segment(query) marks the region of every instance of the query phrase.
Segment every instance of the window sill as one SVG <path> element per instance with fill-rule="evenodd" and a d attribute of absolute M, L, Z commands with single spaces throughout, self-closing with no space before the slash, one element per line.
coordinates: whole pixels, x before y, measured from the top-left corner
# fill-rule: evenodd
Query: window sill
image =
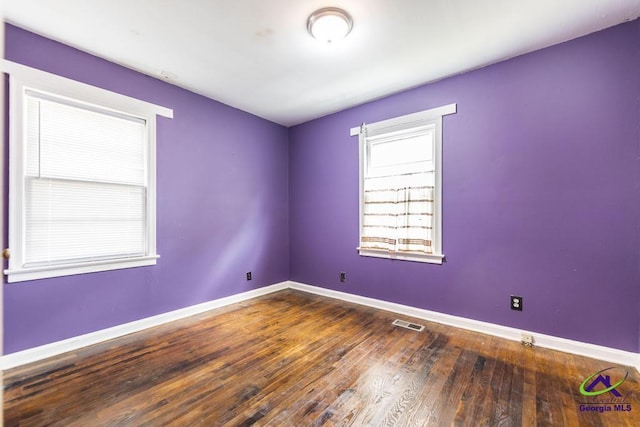
<path fill-rule="evenodd" d="M 359 255 L 362 256 L 382 258 L 407 261 L 437 264 L 442 264 L 444 259 L 444 254 L 429 254 L 407 253 L 389 252 L 389 251 L 369 249 L 362 249 L 358 247 Z"/>
<path fill-rule="evenodd" d="M 129 259 L 109 260 L 50 266 L 10 269 L 4 270 L 4 273 L 8 276 L 7 280 L 9 283 L 40 279 L 66 276 L 112 270 L 154 265 L 159 257 L 158 255 L 150 255 L 152 256 L 138 257 Z"/>

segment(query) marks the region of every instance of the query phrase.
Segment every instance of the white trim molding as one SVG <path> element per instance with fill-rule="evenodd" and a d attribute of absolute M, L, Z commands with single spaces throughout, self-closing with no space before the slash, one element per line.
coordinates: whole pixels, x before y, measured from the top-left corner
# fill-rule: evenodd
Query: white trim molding
<path fill-rule="evenodd" d="M 536 346 L 634 367 L 640 372 L 640 354 L 552 336 L 446 314 L 314 286 L 292 281 L 286 281 L 268 286 L 184 308 L 60 341 L 2 356 L 0 363 L 0 369 L 5 370 L 34 362 L 133 333 L 222 307 L 286 289 L 292 289 L 387 311 L 424 320 L 491 335 L 515 341 L 520 341 L 523 333 L 532 335 Z"/>
<path fill-rule="evenodd" d="M 457 103 L 447 105 L 413 113 L 355 127 L 350 129 L 350 136 L 358 136 L 359 152 L 359 242 L 358 253 L 362 256 L 437 264 L 442 264 L 444 260 L 442 230 L 442 174 L 443 116 L 457 113 Z M 392 213 L 388 197 L 364 202 L 371 189 L 384 190 L 382 194 L 393 194 L 398 185 L 402 187 L 417 185 L 427 191 L 424 186 L 431 186 L 430 197 L 421 196 L 420 201 L 430 207 L 415 220 L 431 229 L 427 232 L 412 225 L 399 234 L 398 224 L 391 225 L 375 219 L 365 226 L 365 219 L 369 214 L 384 215 Z M 376 165 L 374 159 L 377 147 L 401 143 L 401 141 L 416 141 L 426 151 L 420 159 L 396 161 L 389 164 Z M 406 245 L 401 252 L 394 244 L 381 243 L 387 240 L 396 241 L 400 238 L 426 242 Z M 416 202 L 406 193 L 407 200 L 396 206 L 409 210 L 409 203 Z M 371 238 L 376 243 L 368 243 L 366 238 Z M 378 182 L 373 187 L 369 188 L 370 182 Z M 416 176 L 421 177 L 416 181 L 412 181 Z M 370 210 L 370 206 L 376 206 L 375 210 Z"/>
<path fill-rule="evenodd" d="M 124 110 L 143 115 L 155 114 L 169 119 L 173 119 L 173 109 L 161 106 L 145 101 L 67 78 L 5 59 L 0 61 L 0 71 L 10 75 L 28 83 L 35 82 L 45 90 L 75 99 L 80 98 L 87 102 L 100 105 L 106 102 L 116 111 Z"/>
<path fill-rule="evenodd" d="M 363 249 L 359 247 L 357 249 L 361 256 L 373 257 L 389 259 L 429 263 L 434 264 L 442 264 L 445 257 L 443 254 L 423 254 L 413 253 L 406 255 L 400 252 L 392 252 L 374 249 Z"/>
<path fill-rule="evenodd" d="M 9 166 L 8 240 L 12 255 L 4 272 L 9 283 L 52 277 L 57 277 L 117 269 L 155 265 L 158 258 L 156 251 L 156 115 L 173 118 L 173 110 L 124 95 L 6 60 L 1 60 L 1 70 L 10 75 L 9 94 Z M 82 200 L 76 187 L 67 185 L 64 192 L 51 191 L 42 193 L 30 192 L 28 182 L 50 183 L 53 177 L 59 183 L 69 178 L 68 172 L 75 167 L 71 160 L 60 163 L 60 158 L 44 155 L 45 138 L 40 138 L 40 126 L 47 121 L 39 119 L 41 102 L 51 106 L 71 108 L 75 111 L 64 125 L 42 127 L 49 130 L 68 129 L 90 129 L 97 134 L 105 129 L 120 128 L 120 122 L 110 127 L 100 120 L 99 125 L 83 128 L 84 115 L 89 112 L 103 118 L 120 119 L 137 125 L 129 134 L 137 138 L 139 151 L 133 151 L 134 167 L 143 170 L 143 177 L 136 181 L 105 181 L 97 175 L 74 177 L 73 184 L 101 185 L 102 194 L 114 194 L 109 184 L 124 183 L 144 194 L 144 200 L 136 214 L 141 224 L 138 228 L 141 237 L 137 245 L 122 244 L 111 252 L 100 246 L 114 234 L 97 235 L 92 244 L 80 233 L 65 242 L 91 244 L 95 252 L 70 254 L 64 251 L 64 242 L 59 242 L 52 238 L 45 243 L 53 243 L 51 254 L 37 258 L 32 256 L 37 245 L 29 243 L 28 235 L 34 223 L 25 212 L 30 202 L 46 200 L 53 194 L 53 205 L 62 203 L 63 197 L 71 197 L 75 200 Z M 64 165 L 58 172 L 40 175 L 41 158 Z M 31 212 L 40 212 L 44 218 L 51 219 L 48 206 L 33 208 Z M 76 204 L 90 214 L 95 214 L 95 206 L 90 204 Z M 37 174 L 29 171 L 29 156 L 37 161 Z M 85 153 L 103 153 L 104 141 Z M 29 137 L 30 131 L 35 129 L 38 136 Z M 39 107 L 29 108 L 30 102 Z M 34 148 L 29 148 L 34 137 Z M 106 168 L 109 174 L 115 169 Z"/>

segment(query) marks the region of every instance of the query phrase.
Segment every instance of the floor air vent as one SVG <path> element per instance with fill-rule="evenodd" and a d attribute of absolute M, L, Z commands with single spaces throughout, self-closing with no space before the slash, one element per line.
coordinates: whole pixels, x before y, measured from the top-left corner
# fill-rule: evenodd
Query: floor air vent
<path fill-rule="evenodd" d="M 398 326 L 413 330 L 419 332 L 424 330 L 425 326 L 413 323 L 398 319 L 395 319 L 392 324 L 395 326 Z"/>

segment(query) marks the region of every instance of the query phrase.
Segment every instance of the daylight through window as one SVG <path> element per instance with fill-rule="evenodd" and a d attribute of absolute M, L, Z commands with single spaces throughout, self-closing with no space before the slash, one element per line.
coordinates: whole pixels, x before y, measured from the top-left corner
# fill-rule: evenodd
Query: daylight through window
<path fill-rule="evenodd" d="M 442 115 L 455 113 L 457 107 L 453 104 L 447 106 L 362 126 L 352 129 L 352 134 L 358 134 L 360 145 L 360 238 L 359 251 L 361 255 L 435 263 L 441 263 L 443 258 L 441 233 L 442 209 L 441 167 Z"/>

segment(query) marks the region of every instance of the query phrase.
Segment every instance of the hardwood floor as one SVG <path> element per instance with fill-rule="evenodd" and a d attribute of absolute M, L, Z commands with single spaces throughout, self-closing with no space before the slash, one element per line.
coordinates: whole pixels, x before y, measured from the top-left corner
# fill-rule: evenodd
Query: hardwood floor
<path fill-rule="evenodd" d="M 5 372 L 5 426 L 244 426 L 253 425 L 286 426 L 354 425 L 389 426 L 497 425 L 508 426 L 640 426 L 640 376 L 634 368 L 619 367 L 602 373 L 602 380 L 591 391 L 603 391 L 607 374 L 612 385 L 628 371 L 628 378 L 615 389 L 600 396 L 582 397 L 579 386 L 589 376 L 615 364 L 538 348 L 529 348 L 514 342 L 415 319 L 406 319 L 426 326 L 426 330 L 418 332 L 390 325 L 399 315 L 291 290 L 275 293 L 22 367 Z"/>

